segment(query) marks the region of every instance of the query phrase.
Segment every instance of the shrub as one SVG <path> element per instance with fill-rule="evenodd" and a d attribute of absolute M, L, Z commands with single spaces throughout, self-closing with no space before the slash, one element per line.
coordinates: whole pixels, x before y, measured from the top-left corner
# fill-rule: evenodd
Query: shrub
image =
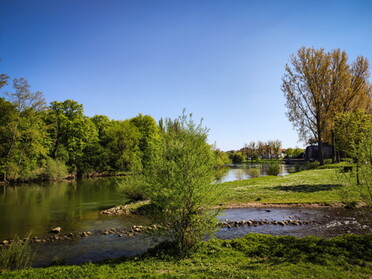
<path fill-rule="evenodd" d="M 318 167 L 319 166 L 319 162 L 317 161 L 313 161 L 315 162 L 308 162 L 307 165 L 307 169 L 314 169 Z"/>
<path fill-rule="evenodd" d="M 25 236 L 26 241 L 21 241 L 18 236 L 15 236 L 14 241 L 8 246 L 0 249 L 0 270 L 14 270 L 23 269 L 31 266 L 34 255 L 28 242 L 29 234 Z"/>
<path fill-rule="evenodd" d="M 229 156 L 233 164 L 239 164 L 243 163 L 244 159 L 244 155 L 240 152 L 235 152 L 237 153 L 234 153 Z"/>
<path fill-rule="evenodd" d="M 157 210 L 151 213 L 154 221 L 165 228 L 164 232 L 175 252 L 181 256 L 185 256 L 190 252 L 204 239 L 216 230 L 218 209 L 213 208 L 223 192 L 219 184 L 213 184 L 214 176 L 215 156 L 212 148 L 207 142 L 208 129 L 204 128 L 201 123 L 197 126 L 191 118 L 184 114 L 174 121 L 169 119 L 160 122 L 161 135 L 158 141 L 154 142 L 152 155 L 145 171 L 146 185 L 146 192 Z"/>
<path fill-rule="evenodd" d="M 297 164 L 296 166 L 295 164 L 295 172 L 298 172 L 302 170 L 302 167 L 301 166 Z"/>
<path fill-rule="evenodd" d="M 122 196 L 124 200 L 124 203 L 137 202 L 137 201 L 146 200 L 146 196 L 143 187 L 143 180 L 140 176 L 137 176 L 133 177 L 128 177 L 124 178 L 117 183 L 117 187 L 118 191 Z"/>
<path fill-rule="evenodd" d="M 259 168 L 250 168 L 249 170 L 249 174 L 251 178 L 255 178 L 260 176 L 260 172 Z"/>
<path fill-rule="evenodd" d="M 273 163 L 275 164 L 270 164 L 268 168 L 267 173 L 268 175 L 272 175 L 277 176 L 280 172 L 280 167 L 278 163 Z"/>

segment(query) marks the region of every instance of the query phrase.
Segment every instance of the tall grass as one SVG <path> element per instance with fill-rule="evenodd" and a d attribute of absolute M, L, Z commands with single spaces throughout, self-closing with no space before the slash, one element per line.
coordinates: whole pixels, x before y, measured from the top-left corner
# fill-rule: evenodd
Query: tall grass
<path fill-rule="evenodd" d="M 7 246 L 0 248 L 0 270 L 17 270 L 26 268 L 31 266 L 34 255 L 28 241 L 30 234 L 25 235 L 25 240 L 21 240 L 18 236 L 15 236 L 14 240 Z"/>

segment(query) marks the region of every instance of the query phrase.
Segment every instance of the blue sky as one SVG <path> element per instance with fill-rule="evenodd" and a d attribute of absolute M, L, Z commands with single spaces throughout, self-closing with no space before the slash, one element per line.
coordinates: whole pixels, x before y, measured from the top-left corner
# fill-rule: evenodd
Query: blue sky
<path fill-rule="evenodd" d="M 238 149 L 250 141 L 277 139 L 282 141 L 284 147 L 303 146 L 285 115 L 284 97 L 280 88 L 285 64 L 289 61 L 289 56 L 303 46 L 330 49 L 340 48 L 348 53 L 351 62 L 360 54 L 372 62 L 372 0 L 330 1 L 220 1 L 100 0 L 0 0 L 0 73 L 7 73 L 11 78 L 23 77 L 28 80 L 33 91 L 42 91 L 48 101 L 72 99 L 84 105 L 86 115 L 104 114 L 113 119 L 125 119 L 133 117 L 139 113 L 152 115 L 157 121 L 162 117 L 176 118 L 185 109 L 194 115 L 195 119 L 204 118 L 204 125 L 210 128 L 209 140 L 223 150 Z"/>

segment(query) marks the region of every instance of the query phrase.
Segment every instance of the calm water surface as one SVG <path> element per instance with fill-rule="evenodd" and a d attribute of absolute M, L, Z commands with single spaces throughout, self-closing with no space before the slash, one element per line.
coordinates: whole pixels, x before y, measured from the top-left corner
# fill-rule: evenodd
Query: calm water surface
<path fill-rule="evenodd" d="M 49 232 L 54 227 L 59 226 L 63 227 L 65 231 L 82 231 L 90 227 L 93 222 L 95 226 L 103 226 L 107 219 L 100 217 L 99 211 L 120 204 L 120 196 L 116 190 L 116 179 L 100 179 L 98 180 L 83 180 L 75 182 L 49 183 L 27 184 L 12 186 L 0 187 L 0 239 L 8 238 L 16 234 L 22 236 L 29 232 L 33 235 L 42 236 Z"/>
<path fill-rule="evenodd" d="M 252 168 L 258 169 L 260 176 L 266 176 L 270 164 L 263 164 L 247 163 L 245 164 L 239 164 L 231 165 L 224 176 L 222 177 L 221 182 L 235 181 L 236 180 L 250 179 L 251 177 L 249 173 Z M 296 172 L 300 170 L 304 170 L 307 166 L 304 164 L 279 164 L 279 176 L 286 175 Z"/>

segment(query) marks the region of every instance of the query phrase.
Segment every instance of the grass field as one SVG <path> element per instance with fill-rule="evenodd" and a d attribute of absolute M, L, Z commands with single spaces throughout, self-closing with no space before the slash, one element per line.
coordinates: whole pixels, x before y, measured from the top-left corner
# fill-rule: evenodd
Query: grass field
<path fill-rule="evenodd" d="M 221 203 L 226 205 L 230 204 L 259 202 L 260 203 L 281 203 L 290 204 L 299 203 L 310 204 L 314 203 L 329 204 L 345 202 L 352 200 L 356 201 L 360 201 L 360 187 L 348 185 L 344 185 L 345 179 L 344 174 L 340 173 L 338 169 L 315 169 L 295 173 L 285 176 L 268 176 L 251 179 L 223 183 L 224 194 L 221 199 Z"/>
<path fill-rule="evenodd" d="M 369 278 L 372 273 L 372 235 L 357 236 L 353 235 L 343 236 L 328 240 L 314 237 L 298 238 L 286 236 L 278 237 L 256 234 L 249 234 L 244 237 L 232 240 L 212 240 L 203 243 L 196 252 L 186 259 L 176 259 L 169 256 L 164 256 L 159 250 L 140 257 L 113 260 L 108 262 L 94 264 L 90 263 L 79 266 L 59 266 L 2 273 L 0 278 L 70 278 L 204 278 L 328 278 Z"/>

